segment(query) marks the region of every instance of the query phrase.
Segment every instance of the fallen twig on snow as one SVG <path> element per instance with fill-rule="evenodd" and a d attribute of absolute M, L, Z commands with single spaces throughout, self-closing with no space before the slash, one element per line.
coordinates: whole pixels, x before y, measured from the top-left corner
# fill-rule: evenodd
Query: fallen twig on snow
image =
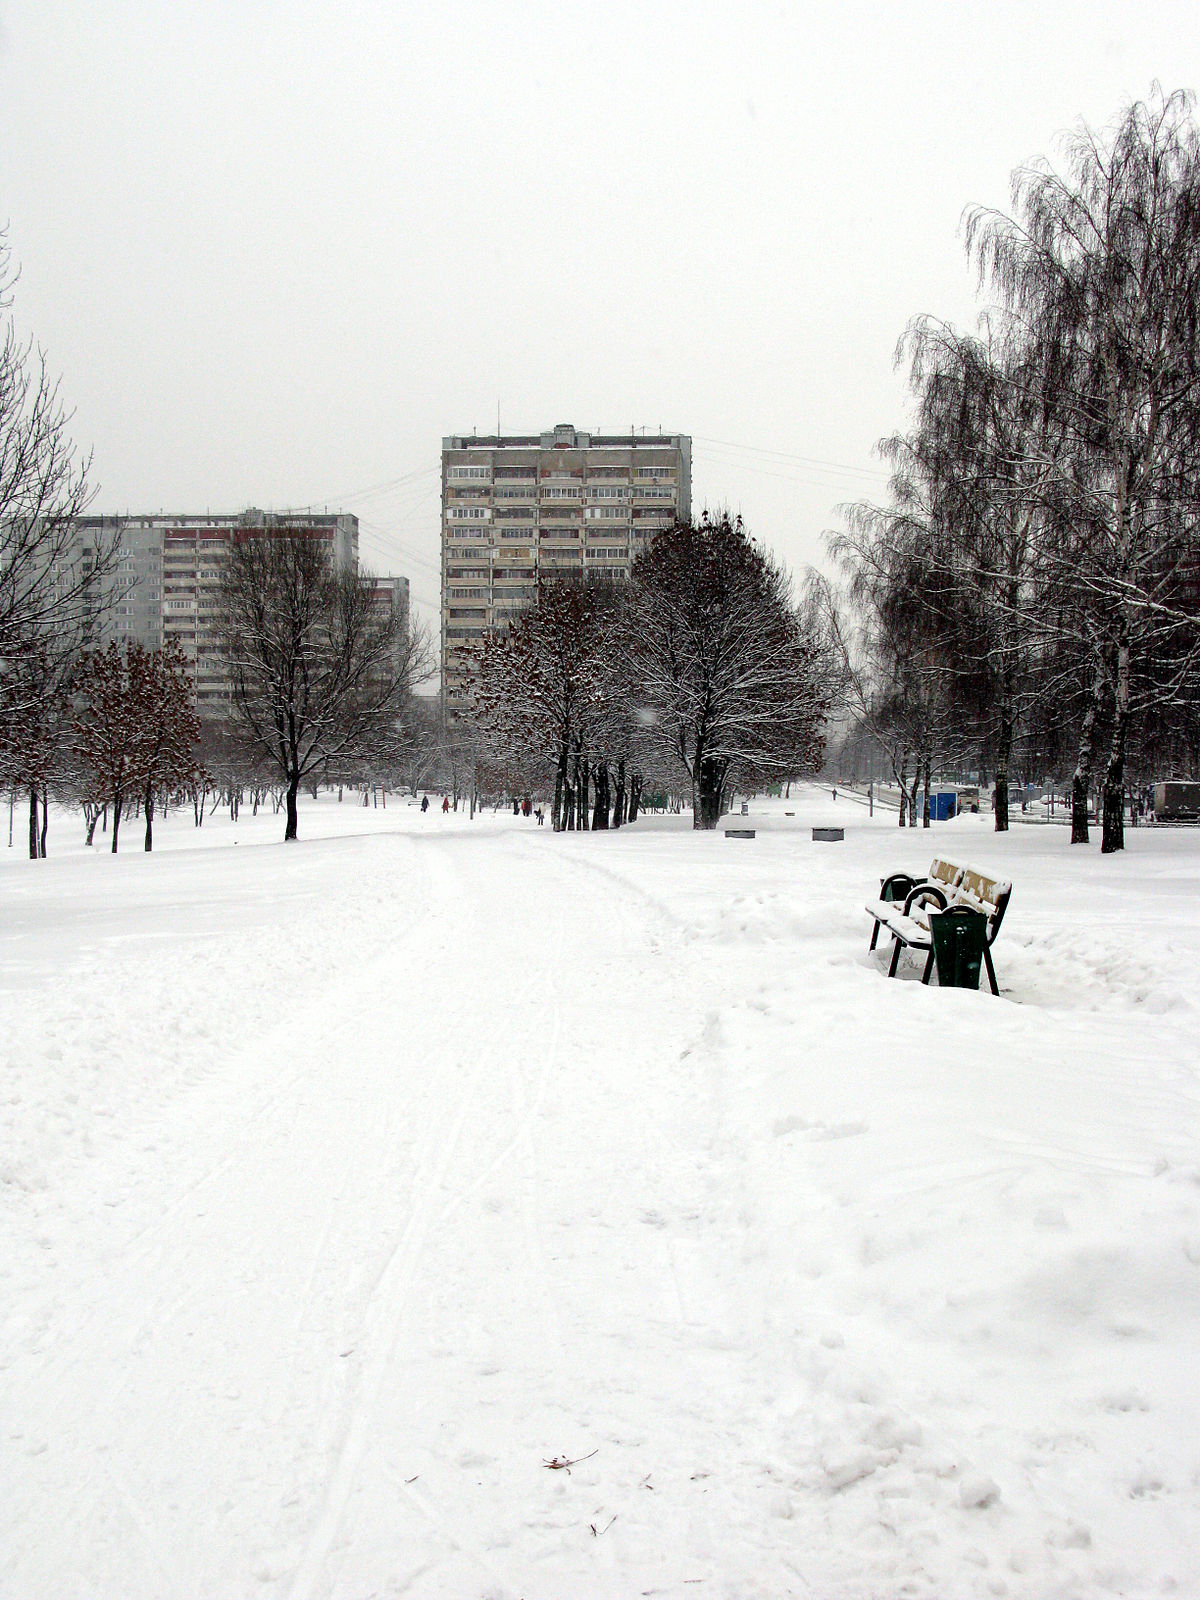
<path fill-rule="evenodd" d="M 570 1459 L 562 1456 L 543 1461 L 543 1466 L 552 1470 L 565 1470 L 570 1474 L 571 1467 L 596 1455 L 598 1451 L 598 1447 L 582 1457 Z"/>

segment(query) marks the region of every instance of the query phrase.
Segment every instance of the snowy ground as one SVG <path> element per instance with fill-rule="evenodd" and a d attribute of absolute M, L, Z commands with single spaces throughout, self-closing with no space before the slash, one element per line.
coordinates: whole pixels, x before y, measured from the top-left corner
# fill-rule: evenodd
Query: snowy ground
<path fill-rule="evenodd" d="M 904 834 L 851 799 L 805 790 L 792 802 L 752 802 L 753 842 L 692 834 L 685 819 L 648 818 L 620 834 L 560 836 L 520 820 L 307 803 L 298 847 L 283 847 L 278 816 L 162 824 L 153 855 L 82 850 L 76 820 L 52 819 L 50 861 L 0 850 L 0 1588 L 3 1600 L 194 1597 L 590 1600 L 812 1597 L 1200 1595 L 1200 1092 L 1197 1073 L 1200 831 L 1134 831 L 1123 857 L 1068 847 L 1063 829 L 1021 826 L 999 839 L 976 817 Z M 1012 876 L 1015 896 L 995 951 L 1002 998 L 889 981 L 869 954 L 864 900 L 887 869 L 922 869 L 936 850 Z M 844 845 L 813 844 L 817 822 L 846 824 Z"/>

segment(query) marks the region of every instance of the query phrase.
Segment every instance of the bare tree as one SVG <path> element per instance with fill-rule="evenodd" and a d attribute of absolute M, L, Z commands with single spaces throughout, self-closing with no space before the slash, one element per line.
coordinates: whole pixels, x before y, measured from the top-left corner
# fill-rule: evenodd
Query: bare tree
<path fill-rule="evenodd" d="M 154 810 L 172 793 L 195 784 L 200 776 L 198 757 L 200 722 L 194 708 L 185 659 L 176 641 L 169 641 L 162 651 L 148 652 L 133 644 L 127 651 L 127 673 L 132 717 L 138 734 L 137 773 L 145 826 L 144 850 L 152 851 Z"/>
<path fill-rule="evenodd" d="M 91 460 L 78 458 L 67 432 L 69 418 L 42 352 L 18 335 L 11 316 L 12 293 L 16 278 L 6 237 L 0 232 L 0 461 L 0 676 L 9 686 L 0 715 L 16 718 L 41 691 L 28 668 L 36 657 L 51 679 L 60 676 L 63 659 L 85 642 L 103 606 L 113 599 L 112 587 L 103 582 L 115 569 L 116 535 L 98 529 L 85 540 L 74 522 L 89 502 L 88 472 Z"/>
<path fill-rule="evenodd" d="M 401 719 L 414 684 L 429 675 L 432 657 L 424 630 L 409 631 L 395 613 L 376 604 L 371 575 L 335 569 L 327 546 L 305 530 L 281 524 L 243 530 L 232 546 L 222 575 L 219 632 L 228 660 L 235 709 L 249 743 L 256 748 L 285 790 L 285 841 L 298 838 L 298 791 L 306 775 L 353 758 L 395 753 Z"/>
<path fill-rule="evenodd" d="M 47 852 L 48 800 L 51 789 L 59 790 L 69 779 L 72 765 L 70 733 L 76 658 L 59 654 L 50 641 L 39 641 L 9 660 L 8 669 L 0 677 L 0 780 L 12 790 L 23 790 L 29 801 L 28 834 L 30 859 L 44 858 Z"/>
<path fill-rule="evenodd" d="M 1014 217 L 983 210 L 970 214 L 967 234 L 984 278 L 1001 293 L 1023 338 L 1050 352 L 1062 376 L 1057 399 L 1068 437 L 1054 464 L 1054 487 L 1063 510 L 1057 545 L 1046 552 L 1077 602 L 1077 624 L 1094 660 L 1093 722 L 1103 700 L 1111 700 L 1111 737 L 1105 776 L 1103 851 L 1123 847 L 1124 767 L 1139 666 L 1187 636 L 1194 642 L 1183 666 L 1200 645 L 1189 587 L 1178 582 L 1179 565 L 1193 542 L 1200 497 L 1200 145 L 1190 94 L 1163 95 L 1157 88 L 1148 102 L 1129 105 L 1107 139 L 1084 126 L 1070 142 L 1065 175 L 1040 162 L 1014 175 Z"/>

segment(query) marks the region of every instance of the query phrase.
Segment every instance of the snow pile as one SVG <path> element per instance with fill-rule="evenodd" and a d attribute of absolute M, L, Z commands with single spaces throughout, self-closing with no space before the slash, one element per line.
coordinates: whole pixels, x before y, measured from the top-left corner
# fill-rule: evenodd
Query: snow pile
<path fill-rule="evenodd" d="M 977 817 L 905 834 L 852 799 L 808 790 L 789 802 L 751 802 L 754 842 L 691 834 L 686 819 L 647 818 L 615 835 L 556 836 L 523 820 L 308 804 L 299 848 L 278 845 L 279 818 L 170 820 L 150 857 L 86 852 L 57 825 L 60 857 L 0 864 L 0 1503 L 0 1596 L 524 1596 L 1069 1597 L 1200 1593 L 1200 1160 L 1195 1034 L 1200 832 L 1140 830 L 1115 859 L 1043 825 L 996 838 Z M 994 952 L 1003 995 L 922 988 L 914 959 L 889 983 L 861 906 L 886 871 L 923 869 L 936 852 L 1010 876 L 1015 894 Z M 844 844 L 812 843 L 820 823 L 846 825 Z"/>

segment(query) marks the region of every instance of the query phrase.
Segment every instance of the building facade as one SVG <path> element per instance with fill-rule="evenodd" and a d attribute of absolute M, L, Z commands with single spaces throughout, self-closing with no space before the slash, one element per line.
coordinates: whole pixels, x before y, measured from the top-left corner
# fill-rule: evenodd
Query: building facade
<path fill-rule="evenodd" d="M 441 660 L 443 689 L 449 704 L 460 696 L 470 658 L 490 628 L 502 626 L 534 597 L 539 576 L 575 572 L 627 578 L 634 558 L 656 531 L 691 515 L 691 440 L 688 436 L 659 434 L 600 435 L 584 433 L 565 423 L 541 435 L 451 436 L 442 439 Z"/>
<path fill-rule="evenodd" d="M 304 532 L 328 545 L 334 566 L 340 570 L 357 570 L 359 521 L 353 515 L 336 513 L 271 515 L 252 509 L 238 514 L 169 514 L 79 518 L 76 534 L 82 549 L 117 534 L 119 554 L 115 572 L 104 580 L 106 591 L 94 643 L 135 641 L 153 650 L 174 639 L 190 666 L 199 715 L 220 715 L 228 709 L 231 689 L 214 634 L 222 563 L 235 540 L 268 533 L 280 526 Z M 386 604 L 407 606 L 407 579 L 378 580 L 391 585 Z"/>

